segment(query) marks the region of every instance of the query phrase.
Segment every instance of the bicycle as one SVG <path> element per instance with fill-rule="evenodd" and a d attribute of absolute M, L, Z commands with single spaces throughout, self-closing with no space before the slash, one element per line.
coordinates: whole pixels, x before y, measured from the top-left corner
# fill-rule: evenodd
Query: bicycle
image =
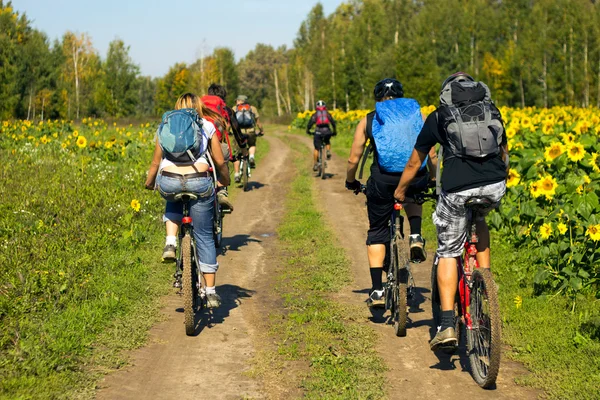
<path fill-rule="evenodd" d="M 501 352 L 501 324 L 497 288 L 489 268 L 480 268 L 476 260 L 478 239 L 475 222 L 479 213 L 485 213 L 493 205 L 492 201 L 485 197 L 473 197 L 467 201 L 466 206 L 469 211 L 467 236 L 462 257 L 457 259 L 458 277 L 458 290 L 456 298 L 455 311 L 457 316 L 455 329 L 460 340 L 461 327 L 466 331 L 466 339 L 467 353 L 471 367 L 472 376 L 479 386 L 483 388 L 488 388 L 494 385 L 499 371 Z M 439 295 L 437 287 L 437 270 L 439 259 L 436 253 L 432 271 L 432 308 L 435 324 L 439 327 L 441 316 L 441 308 Z M 457 347 L 443 349 L 447 352 L 454 352 Z"/>
<path fill-rule="evenodd" d="M 407 335 L 408 311 L 407 306 L 410 299 L 414 298 L 415 290 L 415 282 L 411 272 L 410 264 L 415 261 L 410 259 L 410 252 L 403 232 L 404 218 L 400 212 L 403 209 L 402 204 L 396 201 L 390 216 L 390 246 L 388 250 L 389 258 L 390 259 L 384 286 L 385 309 L 390 311 L 390 318 L 394 325 L 394 329 L 396 336 L 403 337 Z M 428 199 L 434 199 L 438 196 L 431 194 L 420 193 L 413 196 L 410 201 L 416 204 L 422 204 Z M 362 185 L 360 191 L 366 194 L 366 186 Z"/>
<path fill-rule="evenodd" d="M 197 268 L 196 254 L 196 245 L 193 239 L 193 232 L 192 219 L 189 215 L 189 202 L 199 198 L 193 193 L 183 192 L 175 195 L 175 201 L 181 201 L 183 204 L 183 217 L 181 227 L 178 236 L 178 255 L 176 263 L 176 270 L 174 276 L 175 280 L 174 287 L 179 288 L 179 293 L 183 295 L 184 309 L 184 320 L 186 335 L 193 336 L 195 329 L 195 313 L 204 307 L 206 299 L 202 286 L 202 280 Z"/>
<path fill-rule="evenodd" d="M 324 140 L 321 140 L 320 147 L 318 150 L 318 158 L 317 165 L 318 167 L 316 176 L 319 177 L 320 176 L 322 180 L 326 179 L 325 172 L 327 165 L 325 154 L 326 145 Z M 311 132 L 310 134 L 314 136 L 317 132 Z"/>
<path fill-rule="evenodd" d="M 249 161 L 249 156 L 247 155 L 239 155 L 238 158 L 240 161 L 240 166 L 239 164 L 241 176 L 241 185 L 245 193 L 248 189 L 248 181 L 251 176 L 251 169 Z"/>

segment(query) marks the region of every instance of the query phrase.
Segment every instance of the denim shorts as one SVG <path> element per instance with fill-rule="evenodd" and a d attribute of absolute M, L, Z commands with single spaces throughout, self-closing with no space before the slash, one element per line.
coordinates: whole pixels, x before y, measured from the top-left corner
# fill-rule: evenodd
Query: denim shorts
<path fill-rule="evenodd" d="M 439 257 L 444 258 L 453 258 L 461 255 L 467 239 L 467 223 L 469 210 L 464 205 L 470 197 L 481 196 L 488 197 L 494 204 L 484 214 L 479 216 L 478 220 L 485 220 L 485 217 L 492 209 L 497 208 L 506 190 L 506 185 L 505 181 L 453 193 L 443 191 L 439 197 L 436 209 L 433 214 L 433 221 L 437 228 L 438 246 L 437 252 Z"/>
<path fill-rule="evenodd" d="M 158 189 L 162 197 L 167 200 L 165 213 L 162 221 L 172 221 L 180 224 L 183 216 L 183 203 L 174 201 L 174 195 L 183 192 L 190 192 L 197 195 L 199 199 L 189 202 L 189 214 L 192 218 L 193 234 L 196 246 L 198 265 L 202 273 L 215 273 L 219 267 L 216 258 L 216 251 L 213 234 L 214 209 L 215 193 L 213 182 L 210 177 L 187 178 L 183 175 L 177 178 L 163 175 L 159 173 L 156 180 Z"/>

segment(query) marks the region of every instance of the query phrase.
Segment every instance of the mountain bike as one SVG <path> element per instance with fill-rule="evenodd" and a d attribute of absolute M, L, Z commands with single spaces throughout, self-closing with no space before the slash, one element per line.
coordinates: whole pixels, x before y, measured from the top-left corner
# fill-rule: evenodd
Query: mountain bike
<path fill-rule="evenodd" d="M 245 193 L 248 189 L 248 181 L 251 176 L 251 169 L 249 161 L 249 156 L 247 155 L 241 155 L 237 157 L 240 161 L 241 184 L 242 188 Z"/>
<path fill-rule="evenodd" d="M 183 297 L 184 307 L 184 320 L 186 335 L 190 336 L 194 334 L 195 328 L 195 313 L 203 308 L 206 300 L 202 288 L 202 281 L 201 276 L 198 272 L 196 256 L 196 245 L 193 239 L 193 230 L 192 219 L 189 215 L 189 202 L 197 200 L 197 196 L 192 193 L 183 192 L 175 195 L 175 201 L 181 201 L 183 204 L 183 217 L 181 227 L 178 236 L 178 255 L 176 263 L 176 270 L 174 276 L 175 280 L 174 287 L 179 288 Z"/>
<path fill-rule="evenodd" d="M 456 298 L 455 310 L 457 315 L 455 328 L 458 336 L 463 328 L 466 335 L 466 341 L 467 353 L 471 367 L 471 374 L 479 386 L 483 388 L 488 388 L 494 385 L 499 371 L 501 352 L 501 324 L 497 288 L 489 268 L 480 268 L 476 260 L 478 239 L 475 222 L 479 214 L 483 214 L 493 206 L 493 202 L 486 197 L 473 197 L 467 201 L 466 206 L 469 211 L 467 239 L 462 256 L 458 258 L 458 290 Z M 432 270 L 432 310 L 436 326 L 440 326 L 441 314 L 441 307 L 437 284 L 437 270 L 439 258 L 436 254 Z M 454 352 L 457 347 L 443 349 L 447 352 Z"/>
<path fill-rule="evenodd" d="M 414 298 L 415 290 L 415 282 L 411 272 L 411 262 L 416 262 L 410 259 L 410 251 L 408 245 L 408 240 L 404 235 L 403 231 L 404 219 L 400 212 L 403 208 L 401 203 L 395 202 L 390 218 L 390 246 L 388 250 L 389 258 L 389 264 L 386 279 L 384 286 L 385 308 L 390 311 L 390 319 L 393 324 L 396 336 L 405 337 L 407 332 L 408 312 L 407 306 L 409 301 Z M 420 193 L 406 200 L 418 204 L 422 204 L 428 199 L 434 199 L 438 196 L 431 194 Z M 361 191 L 366 194 L 366 186 L 362 185 Z"/>
<path fill-rule="evenodd" d="M 320 148 L 318 149 L 317 170 L 317 177 L 321 176 L 321 179 L 326 179 L 325 173 L 326 167 L 327 169 L 326 154 L 326 145 L 324 140 L 321 140 Z M 314 136 L 317 132 L 310 132 L 310 135 Z"/>

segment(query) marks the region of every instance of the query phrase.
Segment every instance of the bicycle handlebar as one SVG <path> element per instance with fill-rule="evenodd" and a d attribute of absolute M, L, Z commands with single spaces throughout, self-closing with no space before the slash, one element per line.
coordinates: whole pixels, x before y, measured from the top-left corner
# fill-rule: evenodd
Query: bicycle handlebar
<path fill-rule="evenodd" d="M 434 193 L 417 193 L 409 197 L 407 197 L 403 203 L 411 203 L 419 205 L 425 204 L 424 203 L 429 200 L 438 200 L 438 195 Z M 360 189 L 358 193 L 362 193 L 366 195 L 366 185 L 361 185 Z M 395 201 L 396 204 L 403 204 L 396 200 Z"/>

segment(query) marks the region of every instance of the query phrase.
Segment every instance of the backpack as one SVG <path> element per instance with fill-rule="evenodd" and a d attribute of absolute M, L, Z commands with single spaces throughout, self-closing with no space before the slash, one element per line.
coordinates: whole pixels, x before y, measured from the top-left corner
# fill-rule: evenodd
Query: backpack
<path fill-rule="evenodd" d="M 165 158 L 173 162 L 184 163 L 194 162 L 206 152 L 208 144 L 208 138 L 202 128 L 202 121 L 195 109 L 187 108 L 165 112 L 162 117 L 162 121 L 157 130 L 157 138 Z"/>
<path fill-rule="evenodd" d="M 319 126 L 325 126 L 330 124 L 330 122 L 327 110 L 325 106 L 320 106 L 322 107 L 316 107 L 316 125 Z"/>
<path fill-rule="evenodd" d="M 440 98 L 442 104 L 438 110 L 439 116 L 446 133 L 448 144 L 444 150 L 444 159 L 456 157 L 464 159 L 481 159 L 500 154 L 504 131 L 500 114 L 490 98 L 489 88 L 481 82 L 452 82 L 443 89 Z"/>
<path fill-rule="evenodd" d="M 226 105 L 224 101 L 219 97 L 214 95 L 206 95 L 201 98 L 202 101 L 207 107 L 221 115 L 226 122 L 230 124 L 230 120 L 229 115 L 226 109 Z M 228 136 L 227 127 L 222 127 L 218 124 L 211 118 L 207 117 L 205 118 L 215 125 L 216 131 L 219 141 L 223 141 L 223 135 Z"/>
<path fill-rule="evenodd" d="M 376 103 L 376 108 L 371 128 L 371 133 L 377 153 L 377 158 L 380 169 L 388 173 L 402 173 L 411 155 L 418 136 L 423 126 L 423 120 L 419 103 L 415 99 L 405 98 L 397 98 Z M 426 159 L 421 168 L 425 167 Z"/>
<path fill-rule="evenodd" d="M 238 122 L 240 128 L 245 129 L 249 129 L 255 127 L 255 118 L 250 105 L 246 103 L 236 106 L 236 118 Z"/>

